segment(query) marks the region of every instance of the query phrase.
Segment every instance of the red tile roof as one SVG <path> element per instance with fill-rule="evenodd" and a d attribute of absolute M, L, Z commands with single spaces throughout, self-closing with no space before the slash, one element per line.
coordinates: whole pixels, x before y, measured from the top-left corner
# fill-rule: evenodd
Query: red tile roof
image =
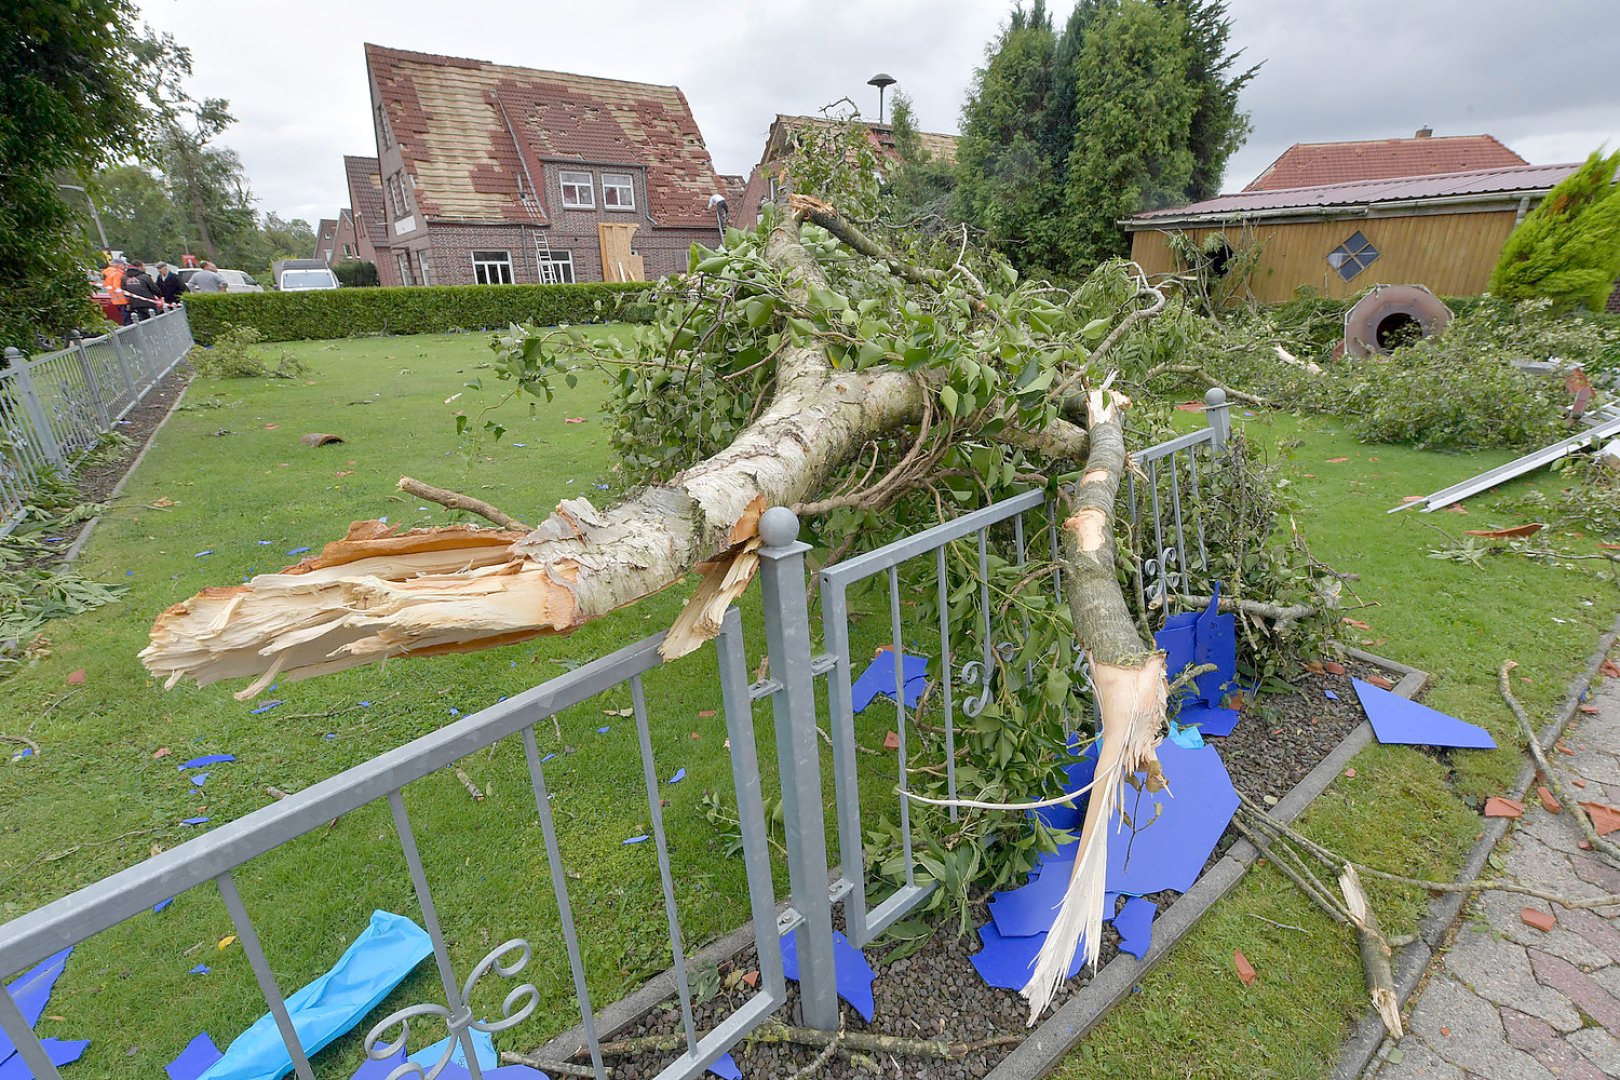
<path fill-rule="evenodd" d="M 1243 190 L 1264 191 L 1398 177 L 1440 174 L 1527 165 L 1526 161 L 1489 134 L 1320 143 L 1298 143 L 1289 148 Z"/>
<path fill-rule="evenodd" d="M 1127 227 L 1153 228 L 1190 219 L 1225 220 L 1262 212 L 1273 214 L 1296 211 L 1302 216 L 1310 216 L 1312 211 L 1372 207 L 1389 210 L 1404 202 L 1500 195 L 1504 202 L 1523 196 L 1536 196 L 1544 194 L 1580 167 L 1579 163 L 1548 165 L 1531 165 L 1426 176 L 1410 176 L 1358 182 L 1228 194 L 1184 206 L 1147 211 L 1126 220 Z"/>
<path fill-rule="evenodd" d="M 378 159 L 373 157 L 347 155 L 343 158 L 351 205 L 355 213 L 361 220 L 367 235 L 374 245 L 386 244 L 388 237 Z"/>
<path fill-rule="evenodd" d="M 605 79 L 389 49 L 367 43 L 366 58 L 391 127 L 415 183 L 413 195 L 428 219 L 544 221 L 544 206 L 522 196 L 532 187 L 545 191 L 544 170 L 563 161 L 646 169 L 647 209 L 655 225 L 710 225 L 707 200 L 723 189 L 685 97 L 678 88 Z"/>

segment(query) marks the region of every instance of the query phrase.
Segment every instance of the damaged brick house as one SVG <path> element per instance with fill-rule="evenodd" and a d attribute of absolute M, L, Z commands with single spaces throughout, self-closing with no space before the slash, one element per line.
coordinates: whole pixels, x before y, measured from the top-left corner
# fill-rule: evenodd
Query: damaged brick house
<path fill-rule="evenodd" d="M 714 168 L 688 102 L 678 88 L 551 72 L 365 45 L 377 155 L 382 230 L 373 223 L 350 170 L 351 204 L 369 231 L 382 284 L 494 284 L 639 280 L 685 270 L 692 242 L 715 243 L 719 236 L 708 199 L 729 189 Z"/>
<path fill-rule="evenodd" d="M 333 263 L 352 258 L 375 264 L 381 285 L 399 284 L 397 269 L 379 255 L 378 247 L 387 243 L 388 223 L 385 215 L 382 188 L 377 159 L 373 157 L 347 155 L 343 158 L 349 205 L 339 211 L 333 254 Z"/>

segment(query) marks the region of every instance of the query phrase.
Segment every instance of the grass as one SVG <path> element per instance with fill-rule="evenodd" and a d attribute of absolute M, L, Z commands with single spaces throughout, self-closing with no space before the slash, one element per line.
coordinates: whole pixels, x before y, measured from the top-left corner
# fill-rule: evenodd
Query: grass
<path fill-rule="evenodd" d="M 0 686 L 0 731 L 34 737 L 43 754 L 0 771 L 0 913 L 9 919 L 196 834 L 177 823 L 197 813 L 227 822 L 271 801 L 265 786 L 296 791 L 475 710 L 668 625 L 685 591 L 674 588 L 561 639 L 351 672 L 276 688 L 281 705 L 256 716 L 220 686 L 160 691 L 135 661 L 153 614 L 201 589 L 279 567 L 369 515 L 411 526 L 448 518 L 393 491 L 401 473 L 479 495 L 532 522 L 565 496 L 613 496 L 613 457 L 595 410 L 603 388 L 583 383 L 531 417 L 515 404 L 500 413 L 509 433 L 468 457 L 453 439 L 454 410 L 476 411 L 478 392 L 446 404 L 488 357 L 481 334 L 291 344 L 315 372 L 308 380 L 199 380 L 84 553 L 83 571 L 131 585 L 125 602 L 48 628 L 50 654 Z M 1432 702 L 1508 735 L 1491 683 L 1500 657 L 1520 659 L 1527 704 L 1545 711 L 1615 609 L 1615 590 L 1579 562 L 1574 571 L 1500 558 L 1479 568 L 1425 558 L 1440 539 L 1413 514 L 1383 515 L 1402 496 L 1430 491 L 1499 460 L 1361 447 L 1327 427 L 1283 418 L 1250 429 L 1263 442 L 1298 442 L 1292 472 L 1302 497 L 1299 523 L 1324 561 L 1360 572 L 1367 646 L 1436 673 Z M 1103 1067 L 1126 1075 L 1319 1076 L 1362 997 L 1353 946 L 1264 871 L 1213 912 L 1164 967 L 1085 1044 L 1067 1076 Z M 223 1045 L 264 1010 L 240 946 L 216 947 L 233 929 L 213 889 L 204 887 L 88 941 L 69 965 L 41 1034 L 95 1039 L 76 1076 L 154 1075 L 201 1029 Z M 462 763 L 488 797 L 476 804 L 449 773 L 414 783 L 405 795 L 458 972 L 510 937 L 528 937 L 537 953 L 526 974 L 542 993 L 537 1018 L 499 1039 L 504 1048 L 532 1045 L 577 1018 L 521 749 L 510 739 Z M 542 724 L 542 752 L 574 747 L 547 766 L 593 998 L 601 1006 L 669 963 L 652 845 L 622 846 L 649 825 L 632 720 L 602 714 L 630 704 L 623 688 L 561 717 L 562 743 Z M 325 970 L 377 908 L 418 915 L 385 806 L 372 805 L 244 867 L 237 878 L 286 992 Z M 1371 861 L 1445 875 L 1478 829 L 1466 800 L 1499 790 L 1518 765 L 1513 750 L 1458 759 L 1454 773 L 1423 752 L 1372 747 L 1311 812 L 1312 829 Z M 703 814 L 704 791 L 731 792 L 727 755 L 710 650 L 649 676 L 654 752 L 663 778 L 684 767 L 687 781 L 661 790 L 688 943 L 733 929 L 748 917 L 741 866 Z M 887 637 L 886 597 L 857 598 L 856 653 Z M 426 963 L 384 1003 L 384 1010 L 441 997 Z M 238 755 L 194 789 L 173 764 L 212 751 Z M 1375 891 L 1395 932 L 1411 927 L 1423 898 Z M 320 1056 L 320 1074 L 347 1077 L 360 1059 L 353 1036 Z M 1490 495 L 1470 503 L 1470 516 L 1425 515 L 1454 530 L 1497 522 Z M 755 717 L 766 792 L 775 787 L 774 740 L 764 708 Z M 1262 973 L 1247 989 L 1229 973 L 1231 947 L 1241 945 Z M 751 658 L 761 656 L 757 593 L 742 605 Z M 488 979 L 473 1007 L 492 1017 L 510 984 Z M 876 798 L 894 780 L 863 760 L 863 792 Z M 348 441 L 316 450 L 297 443 L 303 431 L 334 431 Z M 877 746 L 889 719 L 863 714 L 861 740 Z M 1252 912 L 1307 928 L 1305 935 L 1268 928 Z"/>

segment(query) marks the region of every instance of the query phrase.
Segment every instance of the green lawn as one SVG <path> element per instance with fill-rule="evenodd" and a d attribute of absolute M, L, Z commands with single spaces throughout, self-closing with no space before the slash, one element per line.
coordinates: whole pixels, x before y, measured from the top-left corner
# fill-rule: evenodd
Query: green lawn
<path fill-rule="evenodd" d="M 281 706 L 256 716 L 221 686 L 161 691 L 134 660 L 154 614 L 201 589 L 280 567 L 369 515 L 412 526 L 449 517 L 393 490 L 401 473 L 479 495 L 532 522 L 563 498 L 617 483 L 597 408 L 601 385 L 565 389 L 533 419 L 516 404 L 501 415 L 509 433 L 470 459 L 455 444 L 452 416 L 480 395 L 445 404 L 488 360 L 483 334 L 303 343 L 286 347 L 314 368 L 308 381 L 199 381 L 87 548 L 83 571 L 131 585 L 125 602 L 49 627 L 50 655 L 0 685 L 1 730 L 35 738 L 43 754 L 0 770 L 0 905 L 9 918 L 195 835 L 180 819 L 204 813 L 217 825 L 270 802 L 265 786 L 295 791 L 484 706 L 668 625 L 685 592 L 674 588 L 563 639 L 353 671 L 275 689 Z M 1615 609 L 1615 590 L 1593 574 L 1496 559 L 1482 569 L 1424 558 L 1438 537 L 1412 514 L 1383 515 L 1403 495 L 1428 492 L 1499 459 L 1364 448 L 1322 426 L 1283 419 L 1253 428 L 1257 440 L 1302 439 L 1293 467 L 1303 498 L 1300 524 L 1325 562 L 1359 572 L 1369 648 L 1436 672 L 1432 703 L 1507 733 L 1491 684 L 1502 656 L 1519 658 L 1531 708 L 1548 708 Z M 1121 1075 L 1319 1075 L 1362 997 L 1354 949 L 1267 873 L 1254 875 L 1089 1042 L 1084 1054 Z M 75 1076 L 155 1075 L 201 1029 L 223 1046 L 264 1009 L 240 947 L 215 948 L 233 929 L 213 889 L 201 888 L 86 943 L 68 966 L 40 1033 L 95 1040 Z M 520 745 L 511 739 L 463 763 L 488 798 L 476 804 L 448 772 L 413 785 L 405 794 L 459 972 L 507 937 L 527 936 L 538 952 L 528 972 L 544 999 L 537 1019 L 500 1038 L 502 1048 L 529 1047 L 577 1018 Z M 574 747 L 547 766 L 593 993 L 601 1005 L 669 963 L 653 849 L 620 842 L 649 828 L 632 720 L 602 714 L 630 703 L 625 690 L 563 716 L 563 747 L 542 724 L 542 752 Z M 377 907 L 419 917 L 385 808 L 377 804 L 247 866 L 237 875 L 284 991 L 324 971 Z M 662 788 L 685 930 L 691 944 L 733 928 L 748 917 L 741 868 L 702 814 L 702 793 L 731 790 L 719 708 L 711 650 L 649 676 L 654 751 L 663 777 L 685 767 L 687 781 Z M 1371 749 L 1313 811 L 1311 826 L 1376 862 L 1445 874 L 1477 830 L 1477 818 L 1446 786 L 1446 770 L 1418 751 Z M 1518 764 L 1507 750 L 1459 763 L 1457 788 L 1470 797 L 1498 789 Z M 211 751 L 238 755 L 195 790 L 173 765 Z M 432 966 L 424 963 L 383 1008 L 439 998 Z M 360 1058 L 356 1037 L 321 1055 L 321 1074 L 347 1077 Z M 1494 523 L 1483 497 L 1467 515 L 1424 515 L 1453 531 Z M 1243 989 L 1228 972 L 1234 942 L 1262 969 L 1261 981 Z M 768 708 L 755 716 L 767 792 L 775 785 Z M 1407 928 L 1422 899 L 1381 894 L 1396 930 Z M 887 637 L 886 617 L 861 620 L 855 653 Z M 757 592 L 743 606 L 753 662 L 761 655 Z M 893 780 L 863 758 L 863 788 L 876 800 Z M 303 431 L 333 431 L 349 441 L 316 450 L 298 444 Z M 473 1006 L 493 1014 L 508 986 L 492 981 Z M 1250 911 L 1309 928 L 1310 939 L 1266 927 Z M 875 746 L 891 718 L 868 714 L 860 731 Z M 1410 821 L 1410 836 L 1391 839 L 1390 820 Z M 887 599 L 859 600 L 882 617 Z"/>

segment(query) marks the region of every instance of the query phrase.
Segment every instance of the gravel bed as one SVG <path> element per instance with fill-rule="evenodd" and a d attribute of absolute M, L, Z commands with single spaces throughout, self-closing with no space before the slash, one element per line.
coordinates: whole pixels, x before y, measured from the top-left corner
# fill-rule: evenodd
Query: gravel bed
<path fill-rule="evenodd" d="M 976 933 L 960 937 L 943 927 L 925 947 L 910 956 L 887 964 L 879 948 L 865 951 L 874 971 L 875 1020 L 869 1026 L 845 1004 L 841 1010 L 848 1030 L 968 1044 L 1026 1032 L 1027 1006 L 1016 993 L 986 986 L 968 959 L 980 947 Z M 1259 802 L 1283 797 L 1364 718 L 1349 679 L 1379 673 L 1377 668 L 1350 660 L 1345 674 L 1304 675 L 1293 694 L 1268 694 L 1246 705 L 1242 720 L 1230 737 L 1210 740 L 1219 750 L 1237 789 Z M 1011 1047 L 1000 1046 L 979 1050 L 954 1060 L 837 1054 L 813 1074 L 826 1080 L 925 1076 L 933 1080 L 969 1080 L 987 1075 Z M 791 1044 L 742 1043 L 731 1053 L 745 1080 L 772 1080 L 789 1077 L 816 1057 L 816 1050 Z M 722 990 L 694 1012 L 699 1032 L 707 1031 L 740 1006 L 752 992 L 745 986 L 726 990 L 726 976 L 756 970 L 755 951 L 750 947 L 720 967 Z M 682 1033 L 679 1004 L 670 998 L 642 1019 L 613 1036 L 615 1040 Z M 649 1080 L 676 1058 L 678 1050 L 609 1059 L 614 1080 Z M 1117 955 L 1117 933 L 1105 923 L 1098 970 Z M 1089 968 L 1056 994 L 1055 1009 L 1091 980 Z M 777 1018 L 796 1017 L 798 984 L 788 983 L 788 1005 Z M 1217 862 L 1238 835 L 1230 828 L 1205 868 Z M 1180 894 L 1168 891 L 1151 896 L 1163 912 Z M 988 913 L 981 905 L 973 925 L 987 922 Z"/>
<path fill-rule="evenodd" d="M 129 470 L 135 458 L 150 439 L 193 374 L 189 362 L 181 361 L 115 426 L 115 430 L 134 441 L 128 453 L 118 460 L 79 471 L 75 476 L 75 483 L 86 502 L 104 502 Z"/>

